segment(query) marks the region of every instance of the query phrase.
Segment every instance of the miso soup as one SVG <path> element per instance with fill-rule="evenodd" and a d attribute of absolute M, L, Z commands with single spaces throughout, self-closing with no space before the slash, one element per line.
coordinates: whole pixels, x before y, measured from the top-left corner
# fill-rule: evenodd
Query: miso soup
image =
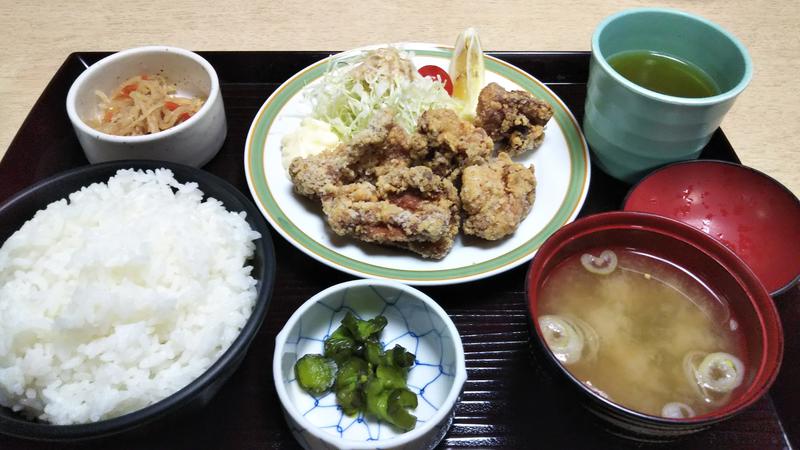
<path fill-rule="evenodd" d="M 544 283 L 538 307 L 538 321 L 548 346 L 566 369 L 596 392 L 612 401 L 634 410 L 651 415 L 679 418 L 705 414 L 726 404 L 744 380 L 746 355 L 744 337 L 725 299 L 718 297 L 696 278 L 677 266 L 652 256 L 625 249 L 616 248 L 596 251 L 569 258 L 556 268 Z"/>

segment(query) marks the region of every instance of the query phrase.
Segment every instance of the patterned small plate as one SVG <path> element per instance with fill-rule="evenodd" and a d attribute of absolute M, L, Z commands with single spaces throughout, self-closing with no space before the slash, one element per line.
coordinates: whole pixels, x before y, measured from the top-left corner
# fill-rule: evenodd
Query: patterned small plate
<path fill-rule="evenodd" d="M 466 379 L 465 361 L 460 336 L 446 312 L 429 297 L 415 289 L 395 282 L 375 280 L 357 280 L 333 286 L 312 297 L 294 313 L 277 337 L 273 365 L 273 376 L 287 421 L 296 439 L 306 448 L 434 448 L 450 426 L 455 404 Z M 315 398 L 301 389 L 296 381 L 293 368 L 299 358 L 310 353 L 323 354 L 323 340 L 338 327 L 341 320 L 348 311 L 363 319 L 370 319 L 382 313 L 389 321 L 381 336 L 381 344 L 388 349 L 398 344 L 415 354 L 416 360 L 408 374 L 408 388 L 418 395 L 418 407 L 411 412 L 417 417 L 417 424 L 414 430 L 405 433 L 370 416 L 349 417 L 338 407 L 334 393 Z"/>
<path fill-rule="evenodd" d="M 357 276 L 398 280 L 409 284 L 424 285 L 460 283 L 487 277 L 513 268 L 531 259 L 541 244 L 560 227 L 574 220 L 579 212 L 588 191 L 590 175 L 589 153 L 578 123 L 563 102 L 542 83 L 523 71 L 501 60 L 486 56 L 486 82 L 496 82 L 507 89 L 526 90 L 550 103 L 554 110 L 554 116 L 548 124 L 543 146 L 514 159 L 524 164 L 534 164 L 538 183 L 532 211 L 512 236 L 493 242 L 459 236 L 451 253 L 441 260 L 429 260 L 406 251 L 378 246 L 336 236 L 327 226 L 319 206 L 295 193 L 281 163 L 280 143 L 283 136 L 297 128 L 301 120 L 311 114 L 311 104 L 304 94 L 307 87 L 319 81 L 328 66 L 329 59 L 325 59 L 302 70 L 279 87 L 266 101 L 254 119 L 245 142 L 244 163 L 248 184 L 255 202 L 276 231 L 303 252 L 330 266 Z M 426 44 L 395 44 L 414 54 L 413 61 L 418 67 L 433 64 L 447 69 L 453 48 Z M 330 58 L 346 57 L 374 46 L 335 55 Z"/>

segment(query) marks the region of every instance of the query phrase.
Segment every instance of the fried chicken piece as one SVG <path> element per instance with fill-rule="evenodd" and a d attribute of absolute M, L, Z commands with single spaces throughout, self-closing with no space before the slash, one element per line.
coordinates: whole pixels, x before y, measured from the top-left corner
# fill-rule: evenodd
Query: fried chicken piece
<path fill-rule="evenodd" d="M 305 158 L 297 158 L 289 165 L 289 175 L 296 191 L 305 196 L 312 198 L 319 198 L 326 187 L 347 184 L 364 179 L 374 179 L 394 166 L 407 167 L 422 159 L 427 152 L 426 141 L 417 134 L 410 135 L 394 122 L 392 113 L 383 112 L 376 115 L 368 128 L 354 136 L 350 143 L 343 143 L 333 149 Z"/>
<path fill-rule="evenodd" d="M 463 225 L 464 234 L 477 236 L 489 240 L 496 240 L 513 233 L 530 211 L 534 200 L 536 183 L 533 166 L 528 168 L 513 161 L 504 151 L 487 164 L 464 168 L 460 196 L 464 212 L 466 216 Z"/>
<path fill-rule="evenodd" d="M 450 181 L 433 174 L 430 168 L 422 166 L 408 167 L 397 166 L 387 170 L 375 183 L 363 182 L 327 187 L 321 198 L 327 221 L 332 230 L 340 236 L 350 236 L 368 242 L 391 245 L 409 249 L 425 257 L 439 259 L 445 256 L 453 246 L 460 222 L 458 193 Z"/>
<path fill-rule="evenodd" d="M 544 138 L 544 127 L 553 114 L 552 107 L 546 102 L 525 91 L 507 91 L 496 83 L 490 83 L 480 92 L 475 124 L 485 130 L 495 143 L 500 143 L 505 151 L 513 156 L 537 148 L 542 142 Z"/>
<path fill-rule="evenodd" d="M 359 147 L 353 158 L 354 160 L 353 168 L 356 172 L 359 179 L 367 178 L 373 180 L 394 167 L 409 167 L 418 164 L 421 159 L 425 157 L 427 150 L 425 139 L 415 133 L 409 134 L 398 124 L 394 120 L 393 114 L 385 111 L 371 124 L 370 128 L 358 134 L 350 145 L 354 147 Z M 365 145 L 360 143 L 360 139 L 369 143 Z"/>
<path fill-rule="evenodd" d="M 432 109 L 423 113 L 418 122 L 418 133 L 425 138 L 428 148 L 423 164 L 431 169 L 438 175 L 448 178 L 452 181 L 456 181 L 463 167 L 483 163 L 491 156 L 493 149 L 493 142 L 483 129 L 476 127 L 468 121 L 460 119 L 452 109 Z"/>
<path fill-rule="evenodd" d="M 355 172 L 350 168 L 351 162 L 349 158 L 349 147 L 340 145 L 334 149 L 327 150 L 315 155 L 305 158 L 299 157 L 294 159 L 289 166 L 289 175 L 296 192 L 310 198 L 318 198 L 325 188 L 327 186 L 353 182 L 356 177 Z"/>

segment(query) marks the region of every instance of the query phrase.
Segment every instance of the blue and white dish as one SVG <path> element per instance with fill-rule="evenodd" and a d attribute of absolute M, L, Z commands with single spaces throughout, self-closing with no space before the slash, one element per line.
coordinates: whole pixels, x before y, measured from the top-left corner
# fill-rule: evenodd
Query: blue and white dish
<path fill-rule="evenodd" d="M 305 449 L 432 449 L 439 443 L 451 425 L 455 406 L 467 377 L 462 344 L 457 329 L 445 311 L 432 299 L 418 290 L 396 282 L 376 280 L 357 280 L 333 286 L 317 294 L 301 306 L 290 318 L 277 337 L 273 363 L 273 375 L 278 395 L 282 403 L 286 419 L 295 438 Z M 385 349 L 399 344 L 416 355 L 415 365 L 409 370 L 408 387 L 418 395 L 418 407 L 410 412 L 418 418 L 417 426 L 409 432 L 403 432 L 370 416 L 348 417 L 338 407 L 333 392 L 316 398 L 302 390 L 295 379 L 293 367 L 298 359 L 308 353 L 323 354 L 323 340 L 338 327 L 348 310 L 363 320 L 382 314 L 387 318 L 388 324 L 381 334 L 381 342 Z"/>

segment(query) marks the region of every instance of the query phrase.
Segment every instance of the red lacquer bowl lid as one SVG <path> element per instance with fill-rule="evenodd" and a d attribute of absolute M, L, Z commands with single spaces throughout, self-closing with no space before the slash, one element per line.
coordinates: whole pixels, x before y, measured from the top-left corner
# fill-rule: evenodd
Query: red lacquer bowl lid
<path fill-rule="evenodd" d="M 623 210 L 648 212 L 676 219 L 693 226 L 716 238 L 730 248 L 747 263 L 770 293 L 776 295 L 793 286 L 800 278 L 800 203 L 794 194 L 774 179 L 752 168 L 722 161 L 697 160 L 669 165 L 650 174 L 631 189 L 623 205 Z"/>

